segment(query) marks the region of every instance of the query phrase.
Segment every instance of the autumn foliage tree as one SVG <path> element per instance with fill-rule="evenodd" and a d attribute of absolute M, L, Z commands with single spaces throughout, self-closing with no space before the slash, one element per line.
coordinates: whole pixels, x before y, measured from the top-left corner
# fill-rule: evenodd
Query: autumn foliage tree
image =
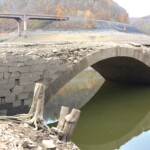
<path fill-rule="evenodd" d="M 59 17 L 64 17 L 65 16 L 65 12 L 64 8 L 60 5 L 59 4 L 56 6 L 56 10 L 54 11 L 56 11 L 56 15 Z"/>
<path fill-rule="evenodd" d="M 60 17 L 67 16 L 74 18 L 78 18 L 78 20 L 82 20 L 86 19 L 89 26 L 85 25 L 85 29 L 87 27 L 93 27 L 93 24 L 92 19 L 103 20 L 115 21 L 119 22 L 128 23 L 128 16 L 127 12 L 116 3 L 112 0 L 62 0 L 27 0 L 23 1 L 17 0 L 0 0 L 0 12 L 3 13 L 16 13 L 41 14 L 45 14 L 56 15 Z M 0 27 L 4 25 L 2 21 L 0 21 Z M 14 28 L 14 24 L 11 24 L 10 28 Z M 73 24 L 76 26 L 76 24 L 72 23 Z M 80 25 L 80 26 L 84 27 L 81 25 Z M 39 25 L 40 27 L 40 22 Z"/>
<path fill-rule="evenodd" d="M 87 22 L 88 28 L 94 27 L 94 21 L 93 23 L 94 16 L 91 10 L 86 10 L 85 15 L 87 18 Z"/>

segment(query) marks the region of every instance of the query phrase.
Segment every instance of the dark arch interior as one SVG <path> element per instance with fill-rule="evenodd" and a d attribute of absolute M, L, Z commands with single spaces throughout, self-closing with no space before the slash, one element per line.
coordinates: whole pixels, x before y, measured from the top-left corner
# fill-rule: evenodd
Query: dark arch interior
<path fill-rule="evenodd" d="M 110 81 L 123 82 L 145 84 L 150 84 L 150 68 L 143 63 L 138 60 L 135 59 L 130 57 L 113 57 L 97 62 L 96 64 L 92 65 L 92 69 L 93 68 L 101 74 L 106 80 Z"/>

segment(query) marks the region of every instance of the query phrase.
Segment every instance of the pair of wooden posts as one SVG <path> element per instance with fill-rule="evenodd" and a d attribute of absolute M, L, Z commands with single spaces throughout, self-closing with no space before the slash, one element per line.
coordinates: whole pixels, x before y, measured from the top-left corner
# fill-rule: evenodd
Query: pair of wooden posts
<path fill-rule="evenodd" d="M 66 142 L 70 141 L 72 135 L 78 121 L 80 116 L 80 110 L 74 109 L 72 109 L 71 114 L 68 107 L 62 106 L 61 108 L 59 120 L 57 127 L 52 127 L 51 130 L 53 135 L 53 133 L 56 134 L 58 137 L 58 139 L 63 141 Z M 41 122 L 43 119 L 44 102 L 45 94 L 45 86 L 41 83 L 36 83 L 34 91 L 34 95 L 32 104 L 30 110 L 28 114 L 28 116 L 33 116 L 33 118 L 27 123 L 34 124 L 36 129 L 38 129 L 38 124 L 40 119 Z"/>
<path fill-rule="evenodd" d="M 69 108 L 67 107 L 62 106 L 61 108 L 59 120 L 57 127 L 52 127 L 51 129 L 53 134 L 54 132 L 58 137 L 58 139 L 65 142 L 69 142 L 76 126 L 80 116 L 80 112 L 81 114 L 80 110 L 74 109 L 73 108 L 70 114 L 69 112 Z"/>

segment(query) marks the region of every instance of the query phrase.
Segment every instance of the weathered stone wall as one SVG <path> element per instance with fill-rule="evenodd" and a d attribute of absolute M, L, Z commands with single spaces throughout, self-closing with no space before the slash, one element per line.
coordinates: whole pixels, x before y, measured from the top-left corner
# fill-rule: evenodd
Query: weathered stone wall
<path fill-rule="evenodd" d="M 36 82 L 42 82 L 47 86 L 46 97 L 46 102 L 53 96 L 54 96 L 59 89 L 66 83 L 84 69 L 98 62 L 108 58 L 115 57 L 123 56 L 128 57 L 132 57 L 140 61 L 149 67 L 150 65 L 149 56 L 150 58 L 149 52 L 150 48 L 143 46 L 137 47 L 126 44 L 124 45 L 120 45 L 113 43 L 51 43 L 47 44 L 22 44 L 18 45 L 14 44 L 1 44 L 0 47 L 1 54 L 0 57 L 0 114 L 10 114 L 17 110 L 15 109 L 26 111 L 28 110 L 28 106 L 30 106 L 32 101 L 34 86 Z"/>

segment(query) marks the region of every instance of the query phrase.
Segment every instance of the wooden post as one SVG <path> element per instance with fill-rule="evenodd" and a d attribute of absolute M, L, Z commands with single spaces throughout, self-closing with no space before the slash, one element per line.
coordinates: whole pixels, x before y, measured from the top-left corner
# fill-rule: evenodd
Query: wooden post
<path fill-rule="evenodd" d="M 64 106 L 62 106 L 61 109 L 59 119 L 58 118 L 59 121 L 57 125 L 57 127 L 53 127 L 51 128 L 52 132 L 54 132 L 56 134 L 61 136 L 63 133 L 62 132 L 65 122 L 65 116 L 69 114 L 69 108 Z"/>
<path fill-rule="evenodd" d="M 42 84 L 40 83 L 36 83 L 34 89 L 33 99 L 31 107 L 29 111 L 29 114 L 32 115 L 34 114 L 36 109 L 37 109 L 37 103 L 39 98 L 40 92 L 41 94 Z M 44 93 L 43 92 L 43 94 L 44 94 Z"/>
<path fill-rule="evenodd" d="M 67 107 L 62 106 L 61 109 L 59 122 L 57 126 L 58 127 L 52 127 L 51 129 L 52 133 L 53 135 L 53 133 L 57 135 L 59 140 L 66 142 L 69 142 L 71 139 L 71 137 L 73 133 L 75 128 L 80 116 L 81 111 L 76 109 L 72 109 L 71 113 L 69 115 L 69 108 Z"/>
<path fill-rule="evenodd" d="M 69 108 L 64 106 L 62 106 L 61 109 L 60 113 L 59 120 L 57 127 L 58 129 L 62 130 L 65 122 L 65 116 L 69 114 Z"/>
<path fill-rule="evenodd" d="M 65 117 L 65 122 L 64 127 L 62 131 L 63 131 L 63 136 L 61 140 L 66 142 L 70 141 L 70 140 L 75 128 L 80 116 L 81 111 L 76 109 L 73 109 L 70 114 Z"/>

